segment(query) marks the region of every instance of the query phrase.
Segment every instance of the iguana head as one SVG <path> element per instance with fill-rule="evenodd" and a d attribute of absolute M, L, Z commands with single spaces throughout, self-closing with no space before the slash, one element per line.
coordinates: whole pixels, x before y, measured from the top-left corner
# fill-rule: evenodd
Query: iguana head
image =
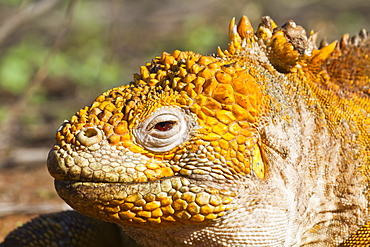
<path fill-rule="evenodd" d="M 176 51 L 171 54 L 165 53 L 140 68 L 140 74 L 135 74 L 133 82 L 128 85 L 112 89 L 102 94 L 88 107 L 83 108 L 61 126 L 56 135 L 56 144 L 49 154 L 48 167 L 51 174 L 55 177 L 57 191 L 70 205 L 79 211 L 105 220 L 122 224 L 171 224 L 188 222 L 201 223 L 213 220 L 222 216 L 235 206 L 234 202 L 242 188 L 240 181 L 247 178 L 264 179 L 266 171 L 259 145 L 257 128 L 268 108 L 268 99 L 256 77 L 251 75 L 233 55 L 220 51 L 220 56 L 204 56 L 191 52 Z M 231 32 L 232 36 L 238 35 Z"/>

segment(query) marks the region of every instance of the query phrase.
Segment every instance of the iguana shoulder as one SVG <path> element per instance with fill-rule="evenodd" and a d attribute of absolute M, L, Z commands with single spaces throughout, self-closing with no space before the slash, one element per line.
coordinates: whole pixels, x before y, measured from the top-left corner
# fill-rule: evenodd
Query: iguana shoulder
<path fill-rule="evenodd" d="M 122 234 L 119 227 L 116 225 L 94 219 L 80 214 L 75 211 L 64 211 L 56 213 L 42 215 L 32 220 L 16 230 L 10 233 L 2 244 L 0 244 L 1 247 L 31 247 L 35 246 L 44 247 L 48 246 L 91 247 L 99 247 L 104 246 L 108 247 L 121 246 L 124 240 L 131 247 L 135 247 L 132 240 Z"/>
<path fill-rule="evenodd" d="M 364 30 L 352 38 L 345 34 L 340 41 L 329 44 L 322 42 L 320 49 L 316 47 L 316 33 L 310 32 L 308 38 L 304 29 L 291 21 L 279 28 L 269 17 L 264 17 L 256 32 L 244 16 L 237 25 L 233 19 L 229 28 L 230 43 L 226 50 L 218 49 L 218 55 L 205 56 L 192 52 L 165 53 L 143 66 L 130 84 L 109 90 L 98 97 L 91 105 L 80 110 L 58 130 L 55 145 L 48 156 L 48 168 L 56 183 L 56 188 L 60 196 L 77 211 L 88 216 L 120 225 L 125 233 L 144 246 L 321 246 L 370 244 L 369 234 L 368 185 L 370 158 L 370 88 L 370 40 Z"/>

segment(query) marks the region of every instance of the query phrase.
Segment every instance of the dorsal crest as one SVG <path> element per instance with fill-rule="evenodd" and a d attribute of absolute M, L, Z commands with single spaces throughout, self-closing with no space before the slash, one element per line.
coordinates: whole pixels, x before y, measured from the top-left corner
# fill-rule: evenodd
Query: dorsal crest
<path fill-rule="evenodd" d="M 291 20 L 280 27 L 268 16 L 263 17 L 256 31 L 255 32 L 248 18 L 244 15 L 236 25 L 234 17 L 229 24 L 229 38 L 230 42 L 226 51 L 222 51 L 218 49 L 219 56 L 223 57 L 228 54 L 233 55 L 237 55 L 242 53 L 255 52 L 256 48 L 262 50 L 276 70 L 282 73 L 294 72 L 299 68 L 308 64 L 317 66 L 324 63 L 329 58 L 333 56 L 339 56 L 347 52 L 354 46 L 361 46 L 368 41 L 368 34 L 364 28 L 356 35 L 351 38 L 348 34 L 344 35 L 339 43 L 337 40 L 328 45 L 325 39 L 320 43 L 320 49 L 316 48 L 317 33 L 311 30 L 307 37 L 306 30 Z"/>

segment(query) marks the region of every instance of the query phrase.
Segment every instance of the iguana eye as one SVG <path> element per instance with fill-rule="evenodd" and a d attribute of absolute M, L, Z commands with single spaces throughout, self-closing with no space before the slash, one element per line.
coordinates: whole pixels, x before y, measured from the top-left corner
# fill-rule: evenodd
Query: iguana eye
<path fill-rule="evenodd" d="M 163 107 L 158 109 L 154 112 L 146 119 L 133 130 L 134 137 L 136 142 L 143 147 L 148 150 L 155 152 L 163 152 L 168 151 L 181 144 L 189 138 L 193 124 L 189 116 L 181 108 L 171 107 Z"/>
<path fill-rule="evenodd" d="M 167 121 L 169 122 L 162 122 L 158 123 L 153 127 L 156 129 L 160 131 L 167 131 L 173 128 L 174 123 L 175 124 L 174 122 L 171 122 Z"/>

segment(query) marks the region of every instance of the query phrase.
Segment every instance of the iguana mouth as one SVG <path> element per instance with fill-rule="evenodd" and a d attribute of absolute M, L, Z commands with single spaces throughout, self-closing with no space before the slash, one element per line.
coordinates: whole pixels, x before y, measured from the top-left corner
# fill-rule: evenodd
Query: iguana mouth
<path fill-rule="evenodd" d="M 55 179 L 55 187 L 59 195 L 63 199 L 73 208 L 86 215 L 122 225 L 165 225 L 189 223 L 205 223 L 223 216 L 233 207 L 233 203 L 236 193 L 230 192 L 215 182 L 215 188 L 201 186 L 200 182 L 180 174 L 176 174 L 149 179 L 139 176 L 135 173 L 123 175 L 120 179 L 100 175 L 100 173 L 89 177 L 83 171 L 85 162 L 83 158 L 54 149 L 49 152 L 48 163 L 49 171 Z M 127 180 L 126 176 L 131 176 Z"/>

